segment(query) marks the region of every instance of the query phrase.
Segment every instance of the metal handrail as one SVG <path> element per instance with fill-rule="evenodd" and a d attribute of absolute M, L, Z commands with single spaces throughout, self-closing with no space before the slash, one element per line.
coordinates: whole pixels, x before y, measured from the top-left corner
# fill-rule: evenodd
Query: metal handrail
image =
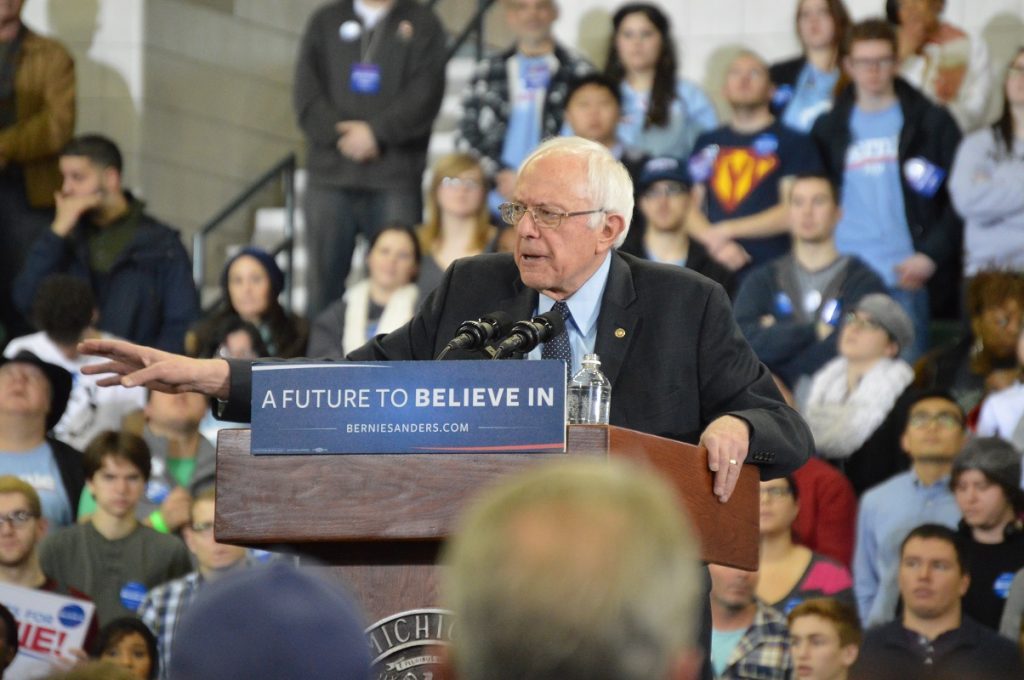
<path fill-rule="evenodd" d="M 448 50 L 446 57 L 446 62 L 452 58 L 470 36 L 475 34 L 476 40 L 476 61 L 482 60 L 484 49 L 484 29 L 483 18 L 487 11 L 495 4 L 496 0 L 478 0 L 478 6 L 476 11 L 465 27 L 453 41 Z M 438 0 L 434 0 L 429 4 L 430 8 Z"/>
<path fill-rule="evenodd" d="M 202 289 L 205 283 L 206 255 L 205 241 L 208 235 L 215 230 L 259 192 L 272 182 L 280 178 L 284 195 L 285 222 L 284 227 L 284 240 L 273 249 L 273 255 L 285 250 L 287 261 L 287 269 L 285 283 L 285 307 L 290 310 L 292 305 L 292 285 L 294 258 L 293 250 L 295 217 L 295 174 L 297 167 L 297 158 L 294 153 L 290 153 L 272 166 L 243 190 L 194 234 L 192 255 L 193 277 L 197 291 Z"/>

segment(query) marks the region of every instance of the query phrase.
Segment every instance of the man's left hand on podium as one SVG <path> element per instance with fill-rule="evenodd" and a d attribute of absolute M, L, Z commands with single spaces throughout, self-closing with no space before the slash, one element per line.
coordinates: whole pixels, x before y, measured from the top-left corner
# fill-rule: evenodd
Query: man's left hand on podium
<path fill-rule="evenodd" d="M 710 423 L 701 436 L 700 444 L 708 450 L 708 468 L 715 474 L 713 488 L 714 493 L 722 503 L 728 501 L 734 490 L 749 449 L 750 430 L 747 422 L 735 416 L 721 416 Z"/>

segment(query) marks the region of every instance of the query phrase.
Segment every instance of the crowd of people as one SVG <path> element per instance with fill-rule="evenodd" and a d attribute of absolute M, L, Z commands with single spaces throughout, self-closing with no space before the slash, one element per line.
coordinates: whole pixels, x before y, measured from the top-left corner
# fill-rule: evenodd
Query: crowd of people
<path fill-rule="evenodd" d="M 991 64 L 983 41 L 942 20 L 943 0 L 894 0 L 875 17 L 854 22 L 841 0 L 796 0 L 794 23 L 802 54 L 773 65 L 749 49 L 729 57 L 721 93 L 729 109 L 719 112 L 700 86 L 681 77 L 671 21 L 655 3 L 627 3 L 614 11 L 603 71 L 555 38 L 556 0 L 504 0 L 500 6 L 515 42 L 479 63 L 463 97 L 455 151 L 427 166 L 427 146 L 445 85 L 445 34 L 432 10 L 414 0 L 339 0 L 312 14 L 298 50 L 293 104 L 308 145 L 309 304 L 303 315 L 280 304 L 287 275 L 272 254 L 250 245 L 232 252 L 221 268 L 219 302 L 203 311 L 179 232 L 153 217 L 125 185 L 118 143 L 100 134 L 74 134 L 75 73 L 66 49 L 20 23 L 20 1 L 0 4 L 0 346 L 0 582 L 87 599 L 97 612 L 79 661 L 91 656 L 122 666 L 135 678 L 201 677 L 202 653 L 216 653 L 199 626 L 235 616 L 232 600 L 276 584 L 326 603 L 325 585 L 279 566 L 254 569 L 261 557 L 213 536 L 216 420 L 204 395 L 101 384 L 79 342 L 119 338 L 167 352 L 244 362 L 262 358 L 343 358 L 452 296 L 483 297 L 487 272 L 457 268 L 466 257 L 520 251 L 524 223 L 554 234 L 570 217 L 628 212 L 613 237 L 591 226 L 596 247 L 710 278 L 732 302 L 729 320 L 770 374 L 781 398 L 802 415 L 814 440 L 802 468 L 764 475 L 760 491 L 760 567 L 757 573 L 710 565 L 710 640 L 701 659 L 696 627 L 664 628 L 699 615 L 695 597 L 661 570 L 694 561 L 692 538 L 669 521 L 656 483 L 556 470 L 534 496 L 513 485 L 473 519 L 451 549 L 451 603 L 467 620 L 456 676 L 481 678 L 530 649 L 523 677 L 700 677 L 704 660 L 715 678 L 1024 678 L 1024 473 L 1024 46 L 1005 64 Z M 564 178 L 525 181 L 519 170 L 545 139 L 584 138 L 612 156 L 632 181 L 633 197 L 580 213 L 561 202 L 528 203 L 541 183 L 576 191 Z M 532 531 L 568 574 L 552 576 L 516 559 Z M 653 434 L 696 438 L 667 407 L 661 419 L 644 413 Z M 572 308 L 568 321 L 590 346 L 608 328 Z M 198 592 L 219 593 L 221 610 L 186 625 Z M 620 598 L 667 598 L 679 606 L 660 619 Z M 668 293 L 643 319 L 655 329 L 687 321 L 657 318 L 681 304 Z M 364 272 L 349 274 L 358 235 L 369 242 Z M 545 619 L 568 588 L 579 597 L 563 618 Z M 649 554 L 644 541 L 687 542 L 678 554 Z M 356 678 L 369 666 L 361 655 L 337 652 Z M 627 379 L 655 384 L 675 359 Z M 579 629 L 572 660 L 550 646 Z M 378 341 L 357 357 L 393 358 L 394 348 Z M 582 541 L 602 562 L 572 564 Z M 633 592 L 627 579 L 649 571 L 648 590 Z M 638 555 L 636 563 L 613 566 L 616 550 Z M 10 653 L 12 619 L 0 608 Z M 604 620 L 618 606 L 629 621 Z M 246 408 L 217 414 L 243 421 Z M 362 630 L 342 617 L 337 631 Z M 612 588 L 598 596 L 591 578 Z"/>

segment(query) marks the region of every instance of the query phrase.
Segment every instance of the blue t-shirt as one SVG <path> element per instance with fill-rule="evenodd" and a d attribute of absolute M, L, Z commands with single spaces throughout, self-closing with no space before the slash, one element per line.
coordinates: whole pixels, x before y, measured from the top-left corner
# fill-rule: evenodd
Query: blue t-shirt
<path fill-rule="evenodd" d="M 711 652 L 711 662 L 716 677 L 722 675 L 732 654 L 746 633 L 748 629 L 741 628 L 733 631 L 719 631 L 713 629 L 712 633 Z"/>
<path fill-rule="evenodd" d="M 803 133 L 809 133 L 814 123 L 819 116 L 833 108 L 833 92 L 839 76 L 838 68 L 826 73 L 818 70 L 808 62 L 801 71 L 792 92 L 792 96 L 781 117 L 783 123 L 793 129 Z"/>
<path fill-rule="evenodd" d="M 675 96 L 669 106 L 669 120 L 665 126 L 645 126 L 651 92 L 637 92 L 624 81 L 619 85 L 622 102 L 620 120 L 617 128 L 617 137 L 621 143 L 632 151 L 655 157 L 666 156 L 686 158 L 692 150 L 695 140 L 703 132 L 714 129 L 718 124 L 716 111 L 710 100 L 700 87 L 683 79 L 677 81 Z"/>
<path fill-rule="evenodd" d="M 517 77 L 512 87 L 512 95 L 513 99 L 502 150 L 502 162 L 509 167 L 516 168 L 539 143 L 541 135 L 541 115 L 546 92 L 552 76 L 551 56 L 529 57 L 518 53 L 515 57 Z"/>
<path fill-rule="evenodd" d="M 28 483 L 36 490 L 40 498 L 44 517 L 49 521 L 51 529 L 69 525 L 72 521 L 71 504 L 50 445 L 45 440 L 42 444 L 26 452 L 0 452 L 0 474 L 14 475 Z"/>
<path fill-rule="evenodd" d="M 780 203 L 779 184 L 782 178 L 799 174 L 823 172 L 820 157 L 810 138 L 776 121 L 755 134 L 739 133 L 727 126 L 699 135 L 688 164 L 689 174 L 694 181 L 706 186 L 706 217 L 713 224 L 724 220 L 754 215 Z M 736 241 L 752 256 L 751 266 L 767 262 L 790 251 L 790 239 L 788 234 Z"/>
<path fill-rule="evenodd" d="M 538 145 L 541 139 L 543 106 L 552 75 L 556 66 L 552 64 L 553 55 L 530 57 L 518 53 L 514 56 L 517 74 L 515 81 L 511 86 L 511 94 L 513 98 L 502 149 L 501 160 L 505 167 L 517 168 L 521 163 Z M 498 214 L 500 204 L 510 199 L 498 193 L 495 188 L 488 192 L 488 206 L 492 214 Z"/>
<path fill-rule="evenodd" d="M 903 114 L 898 102 L 878 112 L 865 112 L 854 106 L 850 121 L 851 141 L 846 153 L 842 189 L 843 216 L 836 229 L 836 245 L 840 252 L 859 256 L 876 271 L 888 287 L 895 287 L 898 282 L 894 267 L 915 252 L 906 218 L 898 153 L 900 132 L 903 126 Z"/>

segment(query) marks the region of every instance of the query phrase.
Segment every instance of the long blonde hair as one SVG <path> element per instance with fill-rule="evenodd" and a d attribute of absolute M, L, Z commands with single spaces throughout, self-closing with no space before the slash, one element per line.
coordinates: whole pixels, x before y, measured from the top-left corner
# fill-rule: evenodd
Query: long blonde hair
<path fill-rule="evenodd" d="M 424 254 L 433 252 L 441 237 L 441 209 L 436 198 L 444 177 L 456 177 L 472 169 L 479 173 L 481 181 L 486 181 L 482 167 L 473 155 L 465 153 L 452 153 L 439 158 L 433 167 L 430 188 L 426 198 L 428 214 L 428 219 L 417 231 L 420 241 L 421 248 Z M 477 212 L 475 235 L 473 245 L 476 250 L 483 251 L 487 246 L 492 236 L 493 228 L 488 210 L 485 193 Z"/>

